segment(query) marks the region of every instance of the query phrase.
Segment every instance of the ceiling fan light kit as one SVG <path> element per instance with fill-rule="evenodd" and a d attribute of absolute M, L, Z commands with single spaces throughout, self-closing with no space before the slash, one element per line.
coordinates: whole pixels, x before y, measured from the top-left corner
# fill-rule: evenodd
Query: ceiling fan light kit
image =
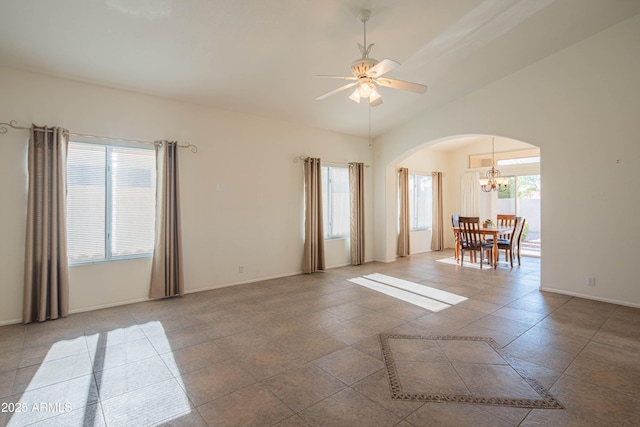
<path fill-rule="evenodd" d="M 363 10 L 360 15 L 360 19 L 364 27 L 364 31 L 363 44 L 357 43 L 362 56 L 351 64 L 351 71 L 354 76 L 340 76 L 322 75 L 316 77 L 327 78 L 335 78 L 354 81 L 350 83 L 317 97 L 316 100 L 320 100 L 325 99 L 334 94 L 355 86 L 354 92 L 348 98 L 359 104 L 362 98 L 368 99 L 371 106 L 377 106 L 382 104 L 382 97 L 378 91 L 376 84 L 387 87 L 409 91 L 420 94 L 424 94 L 428 87 L 425 85 L 387 78 L 381 79 L 381 76 L 401 65 L 398 62 L 390 59 L 384 59 L 381 61 L 369 57 L 370 51 L 374 44 L 367 45 L 366 38 L 366 23 L 369 19 L 370 15 L 370 10 Z"/>

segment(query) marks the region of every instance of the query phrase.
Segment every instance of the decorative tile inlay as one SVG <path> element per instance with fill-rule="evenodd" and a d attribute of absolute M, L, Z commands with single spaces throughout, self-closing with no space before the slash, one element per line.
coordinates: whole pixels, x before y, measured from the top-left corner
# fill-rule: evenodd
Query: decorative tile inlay
<path fill-rule="evenodd" d="M 502 350 L 498 344 L 491 338 L 484 337 L 399 335 L 381 333 L 379 337 L 391 391 L 391 399 L 427 402 L 443 402 L 479 404 L 525 408 L 548 409 L 564 409 L 564 407 L 551 393 L 520 367 L 512 356 Z M 427 341 L 440 347 L 439 341 L 443 343 L 444 353 L 456 350 L 455 342 L 461 343 L 459 354 L 466 353 L 471 342 L 484 342 L 495 354 L 495 360 L 487 359 L 486 354 L 476 360 L 466 360 L 462 362 L 467 367 L 476 367 L 482 370 L 493 367 L 500 367 L 501 370 L 510 369 L 517 375 L 512 375 L 515 379 L 512 389 L 527 390 L 530 395 L 539 395 L 539 399 L 520 396 L 505 396 L 485 395 L 481 392 L 465 394 L 453 394 L 427 391 L 423 392 L 404 390 L 402 384 L 403 379 L 399 372 L 398 365 L 403 363 L 412 364 L 417 362 L 394 360 L 392 340 L 412 340 L 417 343 L 417 340 Z M 466 385 L 477 390 L 497 388 L 488 380 L 485 388 L 476 384 Z M 454 363 L 459 362 L 449 357 L 450 367 L 454 367 Z M 411 344 L 403 343 L 402 347 L 404 351 Z M 429 360 L 421 363 L 433 364 Z M 498 360 L 506 363 L 492 363 Z M 404 378 L 408 383 L 411 378 Z M 478 382 L 476 377 L 473 382 Z"/>

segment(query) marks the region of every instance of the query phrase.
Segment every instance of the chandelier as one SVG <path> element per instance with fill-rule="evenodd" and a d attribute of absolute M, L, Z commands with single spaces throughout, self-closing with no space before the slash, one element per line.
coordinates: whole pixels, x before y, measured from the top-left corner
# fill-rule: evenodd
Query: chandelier
<path fill-rule="evenodd" d="M 486 172 L 485 177 L 480 179 L 481 189 L 485 192 L 497 191 L 501 192 L 506 190 L 508 187 L 506 178 L 502 178 L 499 170 L 495 168 L 494 140 L 492 137 L 492 165 L 491 169 Z"/>

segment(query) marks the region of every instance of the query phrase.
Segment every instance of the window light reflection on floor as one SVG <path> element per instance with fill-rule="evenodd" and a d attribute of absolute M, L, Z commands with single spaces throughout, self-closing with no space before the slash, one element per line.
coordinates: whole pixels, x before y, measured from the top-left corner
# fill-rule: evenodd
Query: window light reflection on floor
<path fill-rule="evenodd" d="M 30 381 L 21 391 L 19 384 L 21 378 L 17 377 L 15 387 L 22 393 L 15 405 L 23 410 L 13 412 L 7 426 L 23 426 L 41 421 L 49 423 L 56 417 L 64 417 L 64 424 L 103 425 L 103 412 L 107 423 L 123 421 L 133 424 L 140 422 L 151 424 L 168 421 L 184 416 L 193 410 L 185 391 L 183 382 L 170 351 L 159 357 L 156 342 L 163 350 L 171 348 L 160 321 L 152 325 L 142 325 L 153 331 L 153 347 L 138 324 L 52 343 L 44 358 L 34 356 L 32 378 L 28 378 L 30 368 L 23 369 L 24 381 Z M 136 343 L 145 343 L 149 348 L 143 359 L 136 360 Z M 166 371 L 165 376 L 138 367 L 150 364 Z M 125 384 L 139 384 L 140 379 L 147 387 L 128 389 Z M 165 403 L 159 407 L 153 403 L 159 401 Z"/>
<path fill-rule="evenodd" d="M 433 312 L 438 312 L 465 301 L 465 297 L 417 283 L 377 273 L 351 279 L 349 281 L 395 298 L 415 305 Z"/>

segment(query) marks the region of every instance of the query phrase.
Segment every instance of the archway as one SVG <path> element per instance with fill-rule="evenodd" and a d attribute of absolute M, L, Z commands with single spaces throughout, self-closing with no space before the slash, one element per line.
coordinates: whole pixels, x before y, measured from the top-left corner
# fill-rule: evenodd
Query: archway
<path fill-rule="evenodd" d="M 492 138 L 495 140 L 495 157 L 498 168 L 509 181 L 510 187 L 503 193 L 480 193 L 478 214 L 484 219 L 495 218 L 498 213 L 514 213 L 527 218 L 527 241 L 535 240 L 535 246 L 540 247 L 541 240 L 540 201 L 541 164 L 540 149 L 534 145 L 511 138 L 487 134 L 467 134 L 465 135 L 453 135 L 425 142 L 409 149 L 392 159 L 386 166 L 386 175 L 385 179 L 387 219 L 386 223 L 387 253 L 387 262 L 395 258 L 395 244 L 397 237 L 397 223 L 398 213 L 396 200 L 398 196 L 396 171 L 398 167 L 406 167 L 417 174 L 429 174 L 433 171 L 443 172 L 443 216 L 445 227 L 445 247 L 451 248 L 454 244 L 453 233 L 447 225 L 452 214 L 461 213 L 461 180 L 464 173 L 476 172 L 482 175 L 491 165 Z M 415 230 L 412 234 L 412 253 L 425 251 L 425 239 L 430 240 L 430 232 Z M 527 192 L 523 191 L 525 181 L 520 177 L 528 177 Z M 517 197 L 527 194 L 527 200 L 521 200 Z M 521 186 L 520 191 L 516 191 L 517 186 Z"/>

